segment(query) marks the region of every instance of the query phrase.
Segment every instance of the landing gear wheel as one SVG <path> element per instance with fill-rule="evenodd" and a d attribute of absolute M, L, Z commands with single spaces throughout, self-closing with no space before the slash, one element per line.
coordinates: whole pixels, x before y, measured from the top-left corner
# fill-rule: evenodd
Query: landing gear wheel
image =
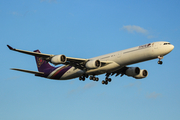
<path fill-rule="evenodd" d="M 98 77 L 90 76 L 90 78 L 88 79 L 95 81 L 99 81 L 99 78 Z"/>
<path fill-rule="evenodd" d="M 102 84 L 105 84 L 105 81 L 103 79 Z"/>
<path fill-rule="evenodd" d="M 111 82 L 113 80 L 110 78 L 109 77 L 110 74 L 107 74 L 105 79 L 105 83 L 107 86 L 108 82 Z"/>
<path fill-rule="evenodd" d="M 163 62 L 160 60 L 163 59 L 163 56 L 158 56 L 159 62 L 158 60 L 158 64 L 162 65 Z"/>
<path fill-rule="evenodd" d="M 89 79 L 92 80 L 93 80 L 93 77 L 91 75 Z"/>
<path fill-rule="evenodd" d="M 105 85 L 109 84 L 108 83 L 108 81 L 105 81 Z"/>
<path fill-rule="evenodd" d="M 88 76 L 90 75 L 85 75 L 86 78 L 90 77 Z"/>
<path fill-rule="evenodd" d="M 108 81 L 103 80 L 102 83 L 103 84 L 107 85 L 108 83 Z"/>
<path fill-rule="evenodd" d="M 162 65 L 164 63 L 162 61 L 158 61 L 158 64 Z"/>
<path fill-rule="evenodd" d="M 110 78 L 108 80 L 110 83 L 112 79 Z"/>
<path fill-rule="evenodd" d="M 84 76 L 80 76 L 79 78 L 80 82 L 81 80 L 84 81 L 85 81 L 85 77 Z"/>

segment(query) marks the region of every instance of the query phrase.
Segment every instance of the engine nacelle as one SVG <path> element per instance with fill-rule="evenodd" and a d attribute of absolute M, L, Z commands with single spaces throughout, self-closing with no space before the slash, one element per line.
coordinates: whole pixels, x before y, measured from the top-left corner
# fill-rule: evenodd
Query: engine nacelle
<path fill-rule="evenodd" d="M 130 67 L 126 70 L 125 74 L 128 76 L 133 77 L 139 75 L 140 71 L 141 71 L 139 67 Z"/>
<path fill-rule="evenodd" d="M 52 57 L 51 62 L 52 63 L 56 65 L 57 64 L 62 64 L 66 62 L 67 60 L 66 56 L 64 55 L 54 55 L 56 56 Z"/>
<path fill-rule="evenodd" d="M 97 68 L 101 66 L 101 62 L 98 60 L 91 60 L 93 61 L 89 61 L 85 64 L 86 68 L 91 69 Z"/>
<path fill-rule="evenodd" d="M 140 73 L 138 75 L 134 76 L 134 78 L 139 79 L 140 79 L 144 78 L 148 76 L 148 71 L 143 69 L 144 70 L 140 70 Z"/>

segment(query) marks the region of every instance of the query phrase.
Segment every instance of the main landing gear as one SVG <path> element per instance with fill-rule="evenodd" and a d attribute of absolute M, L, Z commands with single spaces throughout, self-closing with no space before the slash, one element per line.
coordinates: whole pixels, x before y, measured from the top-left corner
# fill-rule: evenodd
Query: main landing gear
<path fill-rule="evenodd" d="M 99 81 L 99 78 L 94 76 L 90 76 L 90 78 L 88 79 L 95 81 Z"/>
<path fill-rule="evenodd" d="M 158 56 L 159 62 L 158 60 L 158 64 L 162 65 L 164 63 L 160 60 L 163 59 L 163 56 Z"/>
<path fill-rule="evenodd" d="M 106 76 L 105 80 L 102 81 L 102 85 L 103 84 L 107 85 L 109 81 L 110 82 L 113 81 L 111 80 L 113 79 L 109 78 L 109 75 L 111 74 L 107 73 Z"/>
<path fill-rule="evenodd" d="M 80 82 L 81 80 L 84 81 L 85 81 L 85 77 L 84 76 L 80 76 L 79 78 Z"/>
<path fill-rule="evenodd" d="M 87 75 L 82 75 L 84 76 L 80 76 L 79 79 L 80 80 L 85 81 L 85 79 L 89 77 L 89 79 L 95 81 L 99 81 L 99 78 L 94 76 L 90 76 L 90 77 Z"/>
<path fill-rule="evenodd" d="M 80 80 L 85 81 L 85 77 L 86 78 L 90 77 L 87 75 L 82 75 L 84 76 L 80 76 L 79 79 Z"/>
<path fill-rule="evenodd" d="M 80 76 L 79 79 L 80 80 L 85 81 L 86 78 L 88 78 L 88 76 L 90 80 L 96 81 L 99 81 L 99 78 L 97 77 L 94 76 L 96 75 L 90 76 L 90 78 L 89 76 L 85 74 L 85 75 Z M 107 73 L 105 76 L 106 76 L 105 80 L 101 81 L 103 82 L 101 83 L 106 85 L 113 80 L 110 78 L 109 77 L 111 73 Z"/>

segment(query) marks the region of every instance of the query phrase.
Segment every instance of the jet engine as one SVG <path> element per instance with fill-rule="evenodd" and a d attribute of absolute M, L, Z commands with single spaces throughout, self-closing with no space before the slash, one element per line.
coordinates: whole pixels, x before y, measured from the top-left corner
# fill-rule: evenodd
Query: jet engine
<path fill-rule="evenodd" d="M 141 70 L 139 74 L 135 76 L 134 77 L 134 78 L 139 79 L 140 79 L 144 78 L 148 76 L 148 71 L 143 69 L 144 70 Z"/>
<path fill-rule="evenodd" d="M 130 67 L 126 70 L 125 74 L 128 76 L 132 76 L 131 77 L 138 75 L 140 72 L 140 68 L 138 67 Z"/>
<path fill-rule="evenodd" d="M 148 76 L 148 71 L 143 69 L 142 71 L 139 67 L 129 67 L 125 72 L 125 73 L 127 76 L 137 78 L 135 79 L 140 79 L 144 78 Z"/>
<path fill-rule="evenodd" d="M 66 56 L 64 55 L 54 55 L 56 56 L 52 57 L 51 62 L 52 63 L 56 65 L 57 64 L 62 64 L 66 62 L 67 60 Z"/>
<path fill-rule="evenodd" d="M 85 64 L 86 68 L 91 69 L 97 68 L 101 66 L 101 62 L 98 60 L 92 60 L 90 61 L 89 61 Z"/>

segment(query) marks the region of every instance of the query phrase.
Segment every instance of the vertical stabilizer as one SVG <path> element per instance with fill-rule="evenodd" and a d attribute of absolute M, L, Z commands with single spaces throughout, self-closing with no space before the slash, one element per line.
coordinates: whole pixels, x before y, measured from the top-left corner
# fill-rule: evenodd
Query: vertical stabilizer
<path fill-rule="evenodd" d="M 38 71 L 41 72 L 42 72 L 47 69 L 51 69 L 54 68 L 54 67 L 50 65 L 47 61 L 43 60 L 42 57 L 35 57 L 37 65 Z M 36 52 L 40 53 L 40 51 L 38 50 L 33 51 Z"/>

